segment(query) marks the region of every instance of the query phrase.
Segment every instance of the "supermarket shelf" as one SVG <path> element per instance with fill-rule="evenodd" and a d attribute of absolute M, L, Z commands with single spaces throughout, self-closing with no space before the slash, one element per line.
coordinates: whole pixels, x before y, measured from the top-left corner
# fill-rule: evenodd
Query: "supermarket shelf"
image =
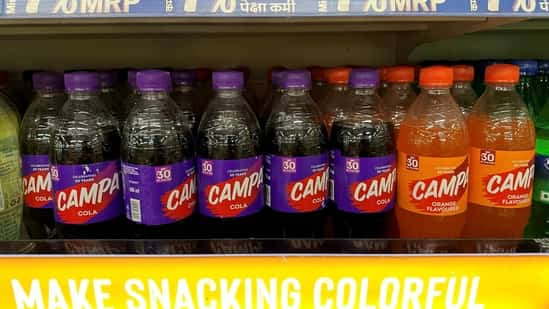
<path fill-rule="evenodd" d="M 113 1 L 57 0 L 4 0 L 3 13 L 3 18 L 41 18 L 102 17 L 172 17 L 176 16 L 205 17 L 264 17 L 331 16 L 451 16 L 530 17 L 536 16 L 545 17 L 549 15 L 549 1 L 518 1 L 504 0 L 496 1 L 438 0 L 420 1 L 414 0 L 398 1 L 386 0 L 382 1 L 364 0 L 260 0 L 256 1 L 244 0 L 168 0 L 156 1 L 134 0 Z"/>
<path fill-rule="evenodd" d="M 30 241 L 0 242 L 0 254 L 8 255 L 13 254 L 87 254 L 151 254 L 156 255 L 163 254 L 178 255 L 201 254 L 343 254 L 349 255 L 362 254 L 505 254 L 513 253 L 522 254 L 544 254 L 549 253 L 549 239 L 511 240 L 405 240 L 379 239 L 268 239 L 264 240 L 254 239 L 218 239 L 214 240 L 52 240 Z"/>

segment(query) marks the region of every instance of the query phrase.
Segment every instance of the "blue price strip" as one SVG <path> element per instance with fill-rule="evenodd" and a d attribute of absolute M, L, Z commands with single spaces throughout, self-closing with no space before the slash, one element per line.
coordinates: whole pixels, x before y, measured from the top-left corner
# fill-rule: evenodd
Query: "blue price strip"
<path fill-rule="evenodd" d="M 255 1 L 249 0 L 4 0 L 2 16 L 6 18 L 39 18 L 62 17 L 161 17 L 165 16 L 190 17 L 268 17 L 309 16 L 475 16 L 506 17 L 510 16 L 533 17 L 549 16 L 549 0 L 259 0 Z"/>

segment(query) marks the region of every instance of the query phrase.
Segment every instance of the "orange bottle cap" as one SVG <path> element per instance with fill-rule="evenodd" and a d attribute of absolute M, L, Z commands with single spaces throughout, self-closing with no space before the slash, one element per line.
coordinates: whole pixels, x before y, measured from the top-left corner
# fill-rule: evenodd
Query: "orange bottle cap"
<path fill-rule="evenodd" d="M 415 68 L 411 66 L 394 66 L 396 67 L 392 67 L 388 68 L 387 77 L 387 81 L 391 83 L 405 83 L 403 82 L 409 83 L 413 82 L 415 77 Z"/>
<path fill-rule="evenodd" d="M 518 83 L 520 76 L 520 69 L 518 66 L 509 64 L 495 64 L 487 67 L 485 73 L 485 83 Z"/>
<path fill-rule="evenodd" d="M 390 68 L 391 67 L 381 67 L 379 68 L 380 80 L 382 82 L 386 82 L 388 79 L 388 72 Z"/>
<path fill-rule="evenodd" d="M 335 68 L 330 68 L 325 70 L 325 76 L 329 84 L 348 84 L 350 75 L 351 69 L 346 67 L 337 67 Z"/>
<path fill-rule="evenodd" d="M 454 80 L 457 81 L 472 81 L 474 78 L 474 67 L 469 65 L 455 65 L 451 68 L 453 68 L 454 76 Z"/>
<path fill-rule="evenodd" d="M 452 68 L 445 66 L 431 66 L 426 68 L 421 69 L 420 74 L 420 79 L 419 83 L 421 87 L 427 87 L 431 86 L 438 87 L 448 87 L 452 86 L 453 82 L 453 72 Z"/>
<path fill-rule="evenodd" d="M 325 71 L 326 69 L 322 67 L 318 67 L 316 66 L 314 67 L 310 67 L 309 69 L 313 81 L 326 81 Z"/>

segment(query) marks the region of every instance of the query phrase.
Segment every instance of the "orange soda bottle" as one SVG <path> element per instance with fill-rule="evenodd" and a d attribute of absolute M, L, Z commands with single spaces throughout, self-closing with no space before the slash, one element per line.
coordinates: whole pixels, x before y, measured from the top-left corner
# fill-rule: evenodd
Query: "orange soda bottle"
<path fill-rule="evenodd" d="M 487 67 L 485 74 L 486 90 L 473 108 L 467 120 L 471 143 L 469 153 L 471 164 L 469 206 L 464 236 L 470 238 L 520 238 L 529 219 L 533 188 L 535 148 L 535 127 L 527 108 L 515 88 L 519 80 L 519 67 L 514 65 L 497 64 Z"/>
<path fill-rule="evenodd" d="M 335 119 L 338 119 L 343 116 L 343 107 L 347 99 L 349 87 L 348 86 L 351 69 L 347 67 L 333 67 L 325 70 L 325 75 L 328 85 L 328 89 L 323 100 L 321 100 L 319 106 L 323 115 L 329 135 Z"/>
<path fill-rule="evenodd" d="M 417 97 L 412 85 L 415 78 L 415 68 L 411 66 L 396 66 L 388 68 L 387 79 L 389 83 L 389 87 L 385 93 L 385 97 L 383 97 L 384 104 L 383 108 L 386 116 L 394 129 L 394 136 L 397 138 L 400 125 L 405 118 L 407 112 L 411 104 L 415 101 Z"/>
<path fill-rule="evenodd" d="M 398 162 L 397 168 L 398 174 L 397 206 L 396 212 L 401 238 L 455 238 L 460 237 L 465 223 L 468 192 L 468 152 L 469 146 L 467 128 L 460 110 L 450 93 L 450 88 L 453 83 L 453 72 L 451 68 L 442 66 L 433 66 L 420 70 L 420 81 L 421 93 L 410 107 L 401 127 L 397 140 Z"/>

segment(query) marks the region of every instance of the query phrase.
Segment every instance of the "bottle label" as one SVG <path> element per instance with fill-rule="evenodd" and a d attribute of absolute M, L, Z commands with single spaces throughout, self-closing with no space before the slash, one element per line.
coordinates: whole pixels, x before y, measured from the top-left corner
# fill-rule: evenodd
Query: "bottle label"
<path fill-rule="evenodd" d="M 329 185 L 329 160 L 328 153 L 303 157 L 287 157 L 272 155 L 266 156 L 266 204 L 274 210 L 287 213 L 300 213 L 316 211 L 325 207 L 328 201 Z"/>
<path fill-rule="evenodd" d="M 65 224 L 71 224 L 82 225 L 96 223 L 106 221 L 122 215 L 124 211 L 121 192 L 120 165 L 119 161 L 105 161 L 107 162 L 77 165 L 51 165 L 51 177 L 53 186 L 55 207 L 55 218 L 57 222 Z"/>
<path fill-rule="evenodd" d="M 256 156 L 250 158 L 234 160 L 212 160 L 199 158 L 197 164 L 199 171 L 198 175 L 199 205 L 199 210 L 201 214 L 209 217 L 226 218 L 241 217 L 250 215 L 256 213 L 262 209 L 263 205 L 263 156 Z"/>
<path fill-rule="evenodd" d="M 468 179 L 469 169 L 467 156 L 445 157 L 434 157 L 422 156 L 399 152 L 398 159 L 397 201 L 399 207 L 418 214 L 434 216 L 445 216 L 456 215 L 465 212 L 467 208 L 468 190 Z"/>
<path fill-rule="evenodd" d="M 146 225 L 161 225 L 173 223 L 186 218 L 192 214 L 196 205 L 196 183 L 194 163 L 192 159 L 170 165 L 158 166 L 151 166 L 134 164 L 123 162 L 122 165 L 124 189 L 124 197 L 126 209 L 126 215 L 129 220 Z"/>
<path fill-rule="evenodd" d="M 384 156 L 363 158 L 357 157 L 347 157 L 342 155 L 340 150 L 332 151 L 334 176 L 334 200 L 339 210 L 352 213 L 378 213 L 388 211 L 394 207 L 396 196 L 396 154 Z"/>
<path fill-rule="evenodd" d="M 52 190 L 52 184 L 50 174 L 49 159 L 47 155 L 22 155 L 23 172 L 24 194 L 24 204 L 28 207 L 33 208 L 52 209 L 53 207 Z"/>
<path fill-rule="evenodd" d="M 534 193 L 533 200 L 545 204 L 549 204 L 549 156 L 538 154 L 536 154 L 535 163 L 535 172 L 534 189 Z"/>
<path fill-rule="evenodd" d="M 530 207 L 533 190 L 535 150 L 517 151 L 504 151 L 483 149 L 472 147 L 470 151 L 471 169 L 471 179 L 470 202 L 481 206 L 507 208 L 519 208 Z"/>

